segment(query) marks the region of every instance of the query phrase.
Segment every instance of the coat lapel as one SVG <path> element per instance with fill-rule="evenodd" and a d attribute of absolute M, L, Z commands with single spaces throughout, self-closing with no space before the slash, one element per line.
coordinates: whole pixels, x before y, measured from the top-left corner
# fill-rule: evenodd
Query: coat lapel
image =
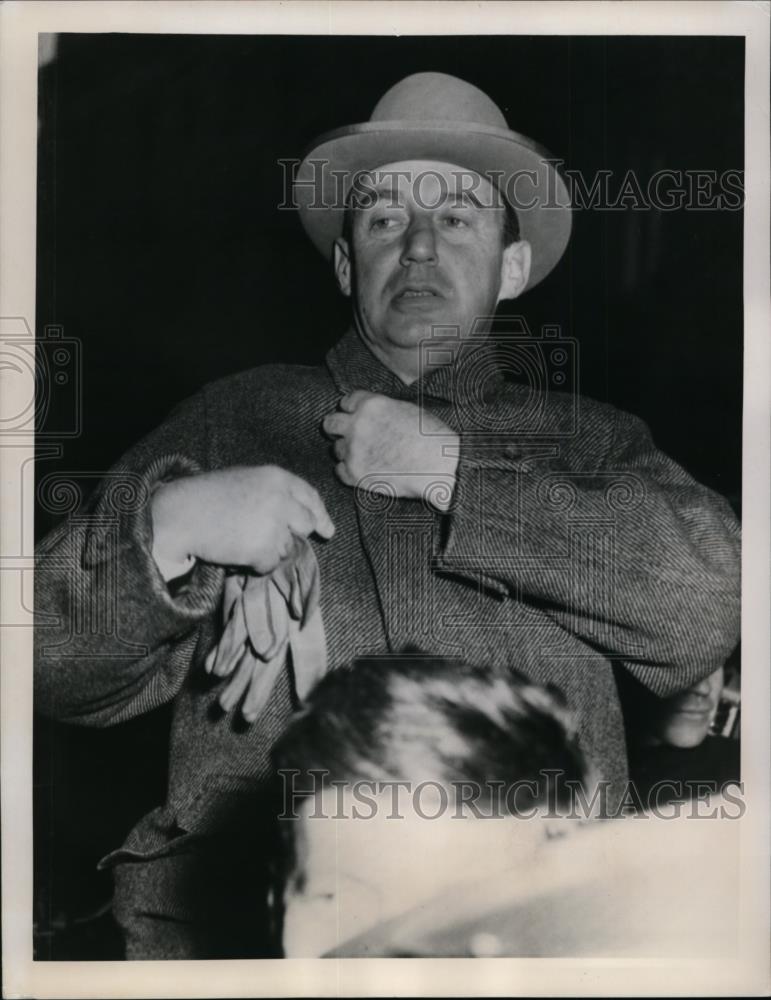
<path fill-rule="evenodd" d="M 436 652 L 454 653 L 454 649 L 437 649 L 437 622 L 442 610 L 436 606 L 437 590 L 432 561 L 441 528 L 441 517 L 423 502 L 385 496 L 360 489 L 355 491 L 355 509 L 362 544 L 371 565 L 383 614 L 390 652 L 398 651 L 408 644 L 416 644 Z M 406 385 L 368 350 L 354 330 L 350 330 L 327 355 L 327 364 L 336 387 L 342 395 L 361 389 L 399 399 L 430 410 L 458 433 L 480 416 L 480 407 L 488 408 L 498 396 L 503 380 L 494 364 L 491 353 L 480 345 L 466 364 L 445 365 L 410 385 Z M 479 370 L 487 374 L 480 387 Z"/>

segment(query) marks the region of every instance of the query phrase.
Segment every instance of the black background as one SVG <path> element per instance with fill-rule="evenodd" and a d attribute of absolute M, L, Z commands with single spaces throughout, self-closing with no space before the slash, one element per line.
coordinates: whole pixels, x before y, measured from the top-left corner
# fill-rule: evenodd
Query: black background
<path fill-rule="evenodd" d="M 611 169 L 616 187 L 629 169 L 645 181 L 656 169 L 734 171 L 743 169 L 744 38 L 439 37 L 376 38 L 63 35 L 56 60 L 40 71 L 37 327 L 56 324 L 82 344 L 83 434 L 66 441 L 61 459 L 40 459 L 37 473 L 106 471 L 135 440 L 158 424 L 173 405 L 211 379 L 270 360 L 318 362 L 347 325 L 347 305 L 293 212 L 276 210 L 284 195 L 279 158 L 300 158 L 314 135 L 367 118 L 383 91 L 408 73 L 431 70 L 455 74 L 479 86 L 502 108 L 512 128 L 531 136 L 587 178 Z M 580 344 L 581 392 L 633 411 L 648 421 L 658 445 L 741 509 L 742 213 L 737 211 L 623 211 L 577 211 L 570 250 L 553 274 L 515 304 L 533 330 L 556 323 Z M 40 927 L 59 911 L 82 914 L 110 889 L 92 873 L 96 858 L 118 844 L 140 813 L 163 799 L 167 714 L 164 710 L 111 731 L 70 730 L 39 721 L 36 727 L 36 894 Z M 89 957 L 91 946 L 55 935 L 38 940 L 38 957 Z M 64 397 L 51 399 L 50 426 L 66 419 Z M 42 508 L 37 515 L 37 534 L 50 530 L 57 518 Z"/>

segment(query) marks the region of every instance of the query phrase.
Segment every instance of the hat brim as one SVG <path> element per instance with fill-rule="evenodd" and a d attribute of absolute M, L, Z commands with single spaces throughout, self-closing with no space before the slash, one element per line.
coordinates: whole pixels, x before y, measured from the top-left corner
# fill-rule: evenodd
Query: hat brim
<path fill-rule="evenodd" d="M 342 233 L 344 211 L 343 202 L 356 175 L 385 164 L 411 160 L 427 160 L 450 163 L 495 180 L 517 211 L 521 237 L 529 242 L 533 249 L 529 288 L 543 280 L 557 264 L 568 244 L 572 223 L 569 191 L 549 153 L 527 138 L 509 130 L 463 122 L 415 122 L 365 122 L 323 135 L 306 154 L 295 178 L 294 194 L 303 226 L 313 243 L 327 259 L 331 259 L 334 242 Z"/>

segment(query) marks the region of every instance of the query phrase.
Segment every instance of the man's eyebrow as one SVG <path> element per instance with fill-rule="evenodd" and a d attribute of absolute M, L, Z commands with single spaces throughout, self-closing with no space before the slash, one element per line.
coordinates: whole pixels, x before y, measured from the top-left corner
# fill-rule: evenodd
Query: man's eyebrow
<path fill-rule="evenodd" d="M 473 191 L 465 191 L 448 195 L 447 203 L 448 207 L 466 207 L 469 203 L 474 207 L 480 209 L 486 207 Z"/>
<path fill-rule="evenodd" d="M 383 178 L 377 183 L 373 183 L 361 190 L 352 189 L 351 196 L 351 206 L 358 209 L 363 208 L 371 208 L 381 205 L 386 202 L 393 207 L 403 207 L 403 203 L 398 185 L 394 183 L 393 178 Z M 463 207 L 472 207 L 478 209 L 490 208 L 494 206 L 484 202 L 473 190 L 463 190 L 459 191 L 449 191 L 445 199 L 433 206 L 454 208 Z"/>
<path fill-rule="evenodd" d="M 399 202 L 400 192 L 398 186 L 382 183 L 384 184 L 375 185 L 372 189 L 372 193 L 379 200 L 387 199 Z"/>
<path fill-rule="evenodd" d="M 351 206 L 357 209 L 370 208 L 381 204 L 385 201 L 397 208 L 402 205 L 398 187 L 392 183 L 382 182 L 379 184 L 370 186 L 357 190 L 354 186 L 350 198 Z"/>

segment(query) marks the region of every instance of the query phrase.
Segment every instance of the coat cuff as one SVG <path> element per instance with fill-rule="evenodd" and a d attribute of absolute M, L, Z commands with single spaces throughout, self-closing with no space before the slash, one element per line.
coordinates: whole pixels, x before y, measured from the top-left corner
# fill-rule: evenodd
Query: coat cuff
<path fill-rule="evenodd" d="M 109 565 L 116 578 L 117 618 L 123 635 L 141 635 L 145 642 L 161 641 L 185 632 L 215 610 L 220 599 L 224 571 L 219 567 L 196 561 L 186 576 L 167 582 L 152 554 L 153 545 L 151 500 L 154 489 L 164 482 L 202 472 L 197 464 L 183 455 L 173 454 L 158 458 L 141 470 L 130 472 L 119 501 L 114 488 L 100 497 L 94 512 L 84 551 L 84 568 L 104 571 Z"/>
<path fill-rule="evenodd" d="M 485 438 L 484 442 L 467 437 L 461 437 L 454 495 L 449 511 L 445 514 L 443 526 L 434 555 L 436 570 L 466 578 L 502 597 L 510 596 L 511 590 L 505 579 L 505 567 L 500 561 L 512 552 L 513 538 L 516 533 L 514 480 L 517 470 L 522 468 L 527 457 L 520 446 L 509 438 L 501 442 Z"/>

